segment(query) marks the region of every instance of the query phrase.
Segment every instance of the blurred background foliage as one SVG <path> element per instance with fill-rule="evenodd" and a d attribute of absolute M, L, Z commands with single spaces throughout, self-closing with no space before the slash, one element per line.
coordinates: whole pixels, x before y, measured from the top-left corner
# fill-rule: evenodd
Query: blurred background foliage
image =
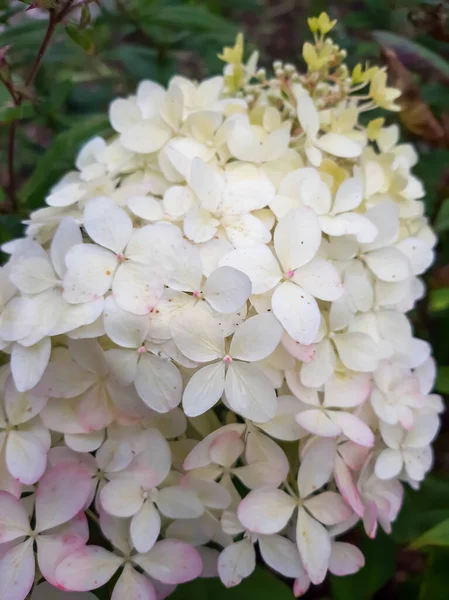
<path fill-rule="evenodd" d="M 37 0 L 0 0 L 0 80 L 5 84 L 0 86 L 0 242 L 21 235 L 21 222 L 30 211 L 42 205 L 47 191 L 72 165 L 80 144 L 94 134 L 108 134 L 107 107 L 111 98 L 133 91 L 138 81 L 147 77 L 165 84 L 176 71 L 197 79 L 222 69 L 216 55 L 224 44 L 232 44 L 237 31 L 244 30 L 250 49 L 260 48 L 262 65 L 269 68 L 275 59 L 302 64 L 302 45 L 308 37 L 306 17 L 317 15 L 323 10 L 339 20 L 333 38 L 347 50 L 349 66 L 361 61 L 390 66 L 390 83 L 402 89 L 400 118 L 403 138 L 416 144 L 421 157 L 415 173 L 423 179 L 427 190 L 426 212 L 440 235 L 437 260 L 426 279 L 430 292 L 412 316 L 418 336 L 431 340 L 439 366 L 437 392 L 449 394 L 449 1 L 422 0 Z M 356 576 L 334 578 L 307 593 L 306 599 L 365 600 L 447 600 L 449 596 L 449 419 L 446 415 L 435 449 L 435 470 L 418 491 L 406 490 L 404 507 L 391 536 L 381 535 L 370 541 L 357 530 L 350 533 L 365 553 L 367 564 Z M 292 598 L 287 583 L 259 567 L 253 576 L 236 589 L 226 590 L 217 580 L 202 580 L 179 586 L 172 600 L 238 600 L 253 596 L 263 600 Z M 109 598 L 108 589 L 98 591 L 99 598 Z"/>

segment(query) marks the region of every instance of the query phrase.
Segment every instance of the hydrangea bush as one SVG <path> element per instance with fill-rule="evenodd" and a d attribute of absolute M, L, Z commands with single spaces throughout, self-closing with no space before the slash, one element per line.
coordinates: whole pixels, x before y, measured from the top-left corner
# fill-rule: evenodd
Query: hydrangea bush
<path fill-rule="evenodd" d="M 411 171 L 418 158 L 412 146 L 399 143 L 397 126 L 385 126 L 383 118 L 367 119 L 365 113 L 378 107 L 395 112 L 399 91 L 388 87 L 384 69 L 356 67 L 351 75 L 344 63 L 345 53 L 327 35 L 335 24 L 324 14 L 308 21 L 315 41 L 304 45 L 305 74 L 289 64 L 275 63 L 273 78 L 257 67 L 257 53 L 243 64 L 243 39 L 223 51 L 224 74 L 198 83 L 176 75 L 166 88 L 144 80 L 133 96 L 114 100 L 110 106 L 111 139 L 92 138 L 82 149 L 72 170 L 49 192 L 45 207 L 31 214 L 25 237 L 3 246 L 11 256 L 1 271 L 0 343 L 7 360 L 0 369 L 3 390 L 0 417 L 0 597 L 9 600 L 68 598 L 92 599 L 91 591 L 113 579 L 112 600 L 151 600 L 166 598 L 178 584 L 200 577 L 219 577 L 225 586 L 235 586 L 255 570 L 257 548 L 265 564 L 290 580 L 296 597 L 324 580 L 328 571 L 340 576 L 356 572 L 365 564 L 360 549 L 338 538 L 361 521 L 368 536 L 374 537 L 379 526 L 388 533 L 400 509 L 404 483 L 417 488 L 432 464 L 431 443 L 438 430 L 442 401 L 431 392 L 436 372 L 428 343 L 414 338 L 407 314 L 426 291 L 419 277 L 432 263 L 435 237 L 423 214 L 423 187 Z"/>

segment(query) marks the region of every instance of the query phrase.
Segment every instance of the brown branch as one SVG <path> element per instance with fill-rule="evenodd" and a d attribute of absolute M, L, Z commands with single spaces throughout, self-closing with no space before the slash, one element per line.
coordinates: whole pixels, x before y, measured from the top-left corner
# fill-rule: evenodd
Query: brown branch
<path fill-rule="evenodd" d="M 49 9 L 49 20 L 46 32 L 38 51 L 37 55 L 29 74 L 25 81 L 26 88 L 32 85 L 41 66 L 42 60 L 49 45 L 57 25 L 64 19 L 71 10 L 74 0 L 67 0 L 59 12 L 54 9 Z M 6 203 L 0 207 L 0 212 L 15 212 L 18 208 L 18 201 L 16 189 L 15 164 L 15 155 L 17 124 L 15 119 L 11 124 L 9 131 L 8 142 L 8 183 L 6 190 L 8 198 Z M 17 93 L 10 78 L 8 81 L 2 80 L 12 97 L 16 107 L 20 107 L 25 97 L 22 92 Z"/>

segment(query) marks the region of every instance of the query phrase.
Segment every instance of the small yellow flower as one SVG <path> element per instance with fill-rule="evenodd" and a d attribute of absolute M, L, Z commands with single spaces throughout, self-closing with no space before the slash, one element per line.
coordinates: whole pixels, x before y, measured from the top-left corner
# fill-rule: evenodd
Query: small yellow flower
<path fill-rule="evenodd" d="M 303 46 L 303 57 L 308 66 L 310 71 L 318 71 L 327 66 L 332 53 L 332 48 L 329 46 L 325 46 L 318 52 L 316 47 L 307 41 Z"/>
<path fill-rule="evenodd" d="M 240 65 L 242 61 L 243 57 L 244 47 L 244 38 L 241 32 L 236 37 L 235 45 L 232 47 L 224 47 L 222 54 L 218 54 L 218 58 L 227 63 L 234 65 Z"/>
<path fill-rule="evenodd" d="M 388 110 L 399 111 L 400 107 L 394 103 L 401 95 L 401 91 L 392 87 L 387 87 L 387 77 L 386 72 L 382 70 L 379 70 L 374 76 L 371 81 L 369 93 L 370 96 L 377 105 Z"/>
<path fill-rule="evenodd" d="M 322 12 L 318 18 L 318 26 L 320 31 L 323 36 L 330 32 L 333 29 L 337 22 L 337 20 L 332 20 L 332 22 L 327 14 L 328 13 Z"/>
<path fill-rule="evenodd" d="M 318 32 L 323 36 L 324 36 L 331 31 L 337 22 L 335 19 L 331 21 L 327 13 L 323 12 L 317 17 L 313 17 L 308 19 L 308 25 L 310 30 L 314 34 Z"/>
<path fill-rule="evenodd" d="M 244 69 L 242 64 L 244 49 L 244 38 L 242 33 L 239 33 L 236 38 L 235 45 L 232 47 L 224 47 L 222 54 L 218 54 L 218 58 L 230 65 L 228 68 L 228 73 L 225 69 L 225 83 L 230 92 L 236 92 L 241 86 L 244 73 Z"/>
<path fill-rule="evenodd" d="M 378 119 L 371 120 L 368 125 L 367 128 L 367 135 L 369 140 L 374 142 L 377 138 L 385 122 L 385 118 L 376 118 Z"/>
<path fill-rule="evenodd" d="M 359 62 L 354 68 L 352 72 L 352 82 L 356 85 L 362 83 L 369 83 L 379 70 L 377 66 L 369 68 L 367 66 L 364 72 L 363 67 Z"/>

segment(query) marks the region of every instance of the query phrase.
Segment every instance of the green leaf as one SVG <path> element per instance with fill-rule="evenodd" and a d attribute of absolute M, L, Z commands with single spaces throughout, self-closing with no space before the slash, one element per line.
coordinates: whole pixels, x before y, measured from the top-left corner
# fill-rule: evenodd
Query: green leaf
<path fill-rule="evenodd" d="M 331 586 L 334 600 L 369 600 L 393 575 L 395 571 L 395 546 L 393 540 L 382 531 L 378 531 L 376 538 L 373 541 L 365 536 L 359 545 L 365 557 L 365 566 L 356 574 L 344 577 L 331 576 Z"/>
<path fill-rule="evenodd" d="M 392 535 L 395 541 L 404 544 L 408 544 L 442 521 L 449 518 L 449 481 L 432 476 L 429 476 L 423 481 L 419 490 L 415 491 L 405 487 L 404 501 L 397 520 L 393 525 L 393 530 Z"/>
<path fill-rule="evenodd" d="M 81 121 L 72 126 L 69 130 L 58 135 L 49 148 L 38 162 L 33 173 L 20 190 L 19 196 L 22 203 L 31 209 L 41 206 L 51 186 L 64 174 L 71 169 L 77 152 L 82 143 L 86 142 L 90 137 L 107 133 L 111 129 L 106 115 L 93 115 L 89 117 L 83 117 Z"/>
<path fill-rule="evenodd" d="M 437 72 L 448 80 L 449 78 L 449 63 L 443 58 L 431 50 L 420 44 L 404 37 L 388 31 L 373 31 L 373 38 L 381 45 L 391 48 L 396 51 L 400 59 L 408 65 L 412 66 L 413 70 L 418 71 L 428 71 L 430 69 Z"/>
<path fill-rule="evenodd" d="M 445 548 L 436 548 L 430 552 L 427 565 L 423 577 L 422 583 L 420 589 L 419 600 L 447 600 L 448 596 L 449 582 L 449 571 L 448 567 L 449 561 L 449 550 Z"/>
<path fill-rule="evenodd" d="M 157 54 L 156 50 L 144 46 L 133 44 L 124 43 L 115 48 L 108 51 L 106 57 L 110 60 L 119 60 L 126 69 L 126 73 L 137 79 L 150 79 L 157 78 L 157 63 L 156 65 Z"/>
<path fill-rule="evenodd" d="M 47 22 L 44 20 L 29 20 L 13 26 L 9 25 L 4 31 L 0 33 L 0 47 L 10 44 L 12 45 L 11 52 L 24 48 L 34 47 L 42 41 L 42 37 L 47 28 Z"/>
<path fill-rule="evenodd" d="M 31 102 L 24 102 L 18 107 L 5 106 L 0 108 L 0 123 L 5 124 L 11 123 L 12 121 L 19 120 L 32 117 L 34 114 L 34 108 Z"/>
<path fill-rule="evenodd" d="M 449 518 L 448 518 L 426 532 L 410 544 L 410 548 L 415 549 L 419 549 L 428 546 L 449 546 Z"/>
<path fill-rule="evenodd" d="M 230 589 L 225 588 L 218 578 L 199 579 L 185 584 L 179 585 L 174 593 L 170 596 L 170 600 L 250 600 L 254 599 L 263 600 L 292 600 L 292 594 L 291 590 L 287 585 L 263 568 L 257 567 L 254 572 L 250 577 L 234 588 Z"/>
<path fill-rule="evenodd" d="M 449 288 L 441 288 L 439 289 L 431 290 L 429 296 L 429 308 L 430 312 L 435 313 L 443 311 L 449 309 Z"/>
<path fill-rule="evenodd" d="M 443 203 L 439 211 L 437 219 L 434 226 L 435 230 L 439 233 L 441 233 L 449 229 L 449 198 L 446 198 Z M 449 106 L 449 96 L 447 104 Z"/>
<path fill-rule="evenodd" d="M 198 5 L 187 6 L 157 7 L 151 15 L 152 23 L 171 27 L 175 27 L 184 31 L 189 30 L 215 31 L 222 32 L 227 31 L 233 34 L 236 30 L 236 26 L 229 21 L 221 17 L 210 12 L 206 7 Z"/>
<path fill-rule="evenodd" d="M 436 391 L 443 393 L 449 393 L 449 366 L 439 366 L 437 373 L 437 380 L 435 386 Z M 448 508 L 449 510 L 449 505 Z"/>
<path fill-rule="evenodd" d="M 95 48 L 93 40 L 92 30 L 88 29 L 79 29 L 79 27 L 75 25 L 70 24 L 65 27 L 67 33 L 72 40 L 79 46 L 89 54 L 93 53 Z"/>

